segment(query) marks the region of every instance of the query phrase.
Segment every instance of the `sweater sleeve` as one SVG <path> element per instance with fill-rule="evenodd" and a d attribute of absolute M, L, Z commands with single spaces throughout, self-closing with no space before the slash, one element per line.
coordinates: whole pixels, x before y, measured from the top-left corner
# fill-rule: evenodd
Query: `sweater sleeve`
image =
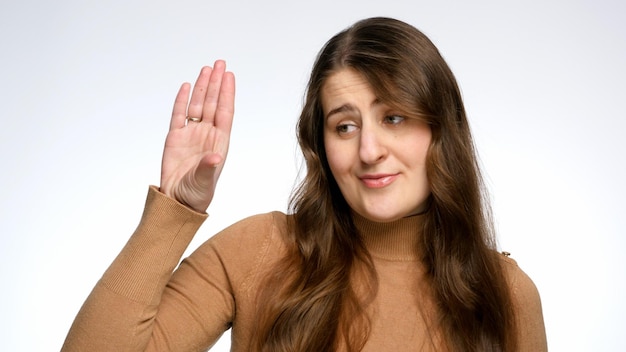
<path fill-rule="evenodd" d="M 150 341 L 160 337 L 155 328 L 155 322 L 160 311 L 163 293 L 173 271 L 191 240 L 208 215 L 196 213 L 161 193 L 154 187 L 150 187 L 143 216 L 136 230 L 127 243 L 96 285 L 80 310 L 66 338 L 62 351 L 141 351 L 160 345 Z M 177 320 L 168 324 L 175 324 L 188 318 L 189 312 L 182 312 Z"/>
<path fill-rule="evenodd" d="M 519 352 L 540 352 L 547 351 L 547 341 L 540 296 L 537 288 L 528 275 L 518 266 L 516 261 L 509 258 L 505 258 L 505 266 L 511 285 L 513 302 L 517 316 Z"/>

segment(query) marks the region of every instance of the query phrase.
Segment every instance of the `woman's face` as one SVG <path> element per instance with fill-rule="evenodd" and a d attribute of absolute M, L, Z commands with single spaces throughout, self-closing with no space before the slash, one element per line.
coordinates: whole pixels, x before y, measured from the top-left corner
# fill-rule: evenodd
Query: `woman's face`
<path fill-rule="evenodd" d="M 374 221 L 384 222 L 391 221 L 420 212 L 425 209 L 430 190 L 427 179 L 425 161 L 431 138 L 431 130 L 427 124 L 415 118 L 408 118 L 403 111 L 394 110 L 378 99 L 370 85 L 361 74 L 351 69 L 345 68 L 331 75 L 322 87 L 321 97 L 325 121 L 324 132 L 324 143 L 330 169 L 344 197 L 351 208 L 360 215 Z"/>

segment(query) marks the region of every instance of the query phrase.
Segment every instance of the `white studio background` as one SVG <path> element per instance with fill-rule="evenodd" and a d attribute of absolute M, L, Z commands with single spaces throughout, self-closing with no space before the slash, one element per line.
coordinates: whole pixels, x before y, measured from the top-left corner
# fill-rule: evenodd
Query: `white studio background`
<path fill-rule="evenodd" d="M 624 201 L 626 197 L 624 83 L 626 79 L 626 5 L 616 0 L 498 2 L 494 1 L 318 1 L 299 4 L 287 1 L 126 1 L 4 1 L 0 6 L 0 115 L 3 123 L 0 132 L 0 282 L 0 349 L 7 351 L 58 351 L 73 318 L 96 281 L 132 233 L 140 217 L 148 185 L 158 184 L 161 151 L 173 99 L 182 81 L 194 81 L 200 67 L 223 57 L 237 76 L 237 110 L 229 159 L 208 219 L 189 248 L 193 248 L 230 223 L 254 213 L 286 209 L 287 198 L 297 176 L 299 159 L 293 132 L 308 74 L 316 52 L 329 37 L 360 18 L 380 15 L 395 17 L 416 25 L 434 41 L 454 71 L 462 89 L 492 197 L 502 248 L 508 250 L 535 282 L 542 296 L 549 346 L 552 351 L 625 351 L 626 318 L 626 251 Z M 228 332 L 213 350 L 229 350 Z"/>

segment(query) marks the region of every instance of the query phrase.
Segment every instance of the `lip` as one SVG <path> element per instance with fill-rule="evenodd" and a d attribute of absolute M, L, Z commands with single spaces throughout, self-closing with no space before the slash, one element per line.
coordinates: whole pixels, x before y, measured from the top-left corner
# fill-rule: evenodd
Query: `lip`
<path fill-rule="evenodd" d="M 394 182 L 397 178 L 399 174 L 397 173 L 395 174 L 368 174 L 359 176 L 359 178 L 364 185 L 369 188 L 382 188 L 387 186 Z"/>

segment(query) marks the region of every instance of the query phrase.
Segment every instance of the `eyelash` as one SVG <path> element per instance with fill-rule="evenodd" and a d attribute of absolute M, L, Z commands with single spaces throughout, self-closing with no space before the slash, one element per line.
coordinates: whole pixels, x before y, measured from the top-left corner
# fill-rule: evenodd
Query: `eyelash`
<path fill-rule="evenodd" d="M 406 119 L 402 116 L 398 115 L 388 115 L 383 118 L 383 122 L 389 124 L 393 126 L 397 125 L 403 122 Z M 356 128 L 356 125 L 353 123 L 342 123 L 338 125 L 337 124 L 336 131 L 340 134 L 346 134 L 352 132 L 347 130 L 348 128 L 352 127 Z"/>
<path fill-rule="evenodd" d="M 351 127 L 357 127 L 353 124 L 347 123 L 342 123 L 344 124 L 340 124 L 336 127 L 336 131 L 340 134 L 345 134 L 350 132 L 352 131 L 347 131 L 344 129 Z"/>
<path fill-rule="evenodd" d="M 384 120 L 385 122 L 389 122 L 394 125 L 396 125 L 404 121 L 406 119 L 402 116 L 398 115 L 387 115 L 389 116 L 385 116 Z M 389 121 L 392 119 L 397 119 L 400 121 L 393 122 Z"/>

